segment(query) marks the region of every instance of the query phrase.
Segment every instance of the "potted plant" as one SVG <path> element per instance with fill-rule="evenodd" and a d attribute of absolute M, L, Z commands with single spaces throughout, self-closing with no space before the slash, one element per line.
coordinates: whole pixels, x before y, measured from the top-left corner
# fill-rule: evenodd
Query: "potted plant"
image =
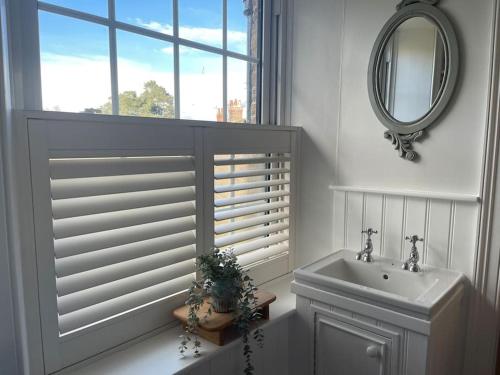
<path fill-rule="evenodd" d="M 204 302 L 205 297 L 209 296 L 209 306 L 206 317 L 214 312 L 227 313 L 234 313 L 234 324 L 241 335 L 243 344 L 243 353 L 246 365 L 244 371 L 245 375 L 252 375 L 254 369 L 251 359 L 252 351 L 250 345 L 250 339 L 251 323 L 261 318 L 261 314 L 255 309 L 256 303 L 255 291 L 257 290 L 252 280 L 238 263 L 235 255 L 230 251 L 221 251 L 216 248 L 206 254 L 200 255 L 197 259 L 197 268 L 200 272 L 201 279 L 193 282 L 189 290 L 186 303 L 189 307 L 188 317 L 185 332 L 181 337 L 181 343 L 178 349 L 182 355 L 188 350 L 188 346 L 192 345 L 195 357 L 199 356 L 201 343 L 197 334 L 197 330 L 200 319 L 197 314 Z M 263 344 L 263 331 L 259 328 L 253 332 L 253 337 L 260 348 Z"/>

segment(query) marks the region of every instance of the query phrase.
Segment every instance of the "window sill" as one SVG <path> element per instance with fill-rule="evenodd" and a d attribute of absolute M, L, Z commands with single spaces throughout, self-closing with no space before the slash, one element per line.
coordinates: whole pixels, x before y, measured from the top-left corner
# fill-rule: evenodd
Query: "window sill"
<path fill-rule="evenodd" d="M 173 374 L 194 366 L 218 353 L 237 344 L 236 340 L 221 347 L 202 339 L 201 357 L 193 358 L 191 354 L 181 358 L 178 351 L 179 337 L 182 333 L 182 328 L 178 325 L 114 352 L 72 367 L 62 371 L 58 374 L 85 375 L 105 374 L 110 375 L 155 375 L 159 373 L 168 374 Z M 295 295 L 290 292 L 290 284 L 293 276 L 289 274 L 262 285 L 261 288 L 271 292 L 277 295 L 277 300 L 270 305 L 270 320 L 264 323 L 262 327 L 270 325 L 293 314 L 295 310 Z"/>

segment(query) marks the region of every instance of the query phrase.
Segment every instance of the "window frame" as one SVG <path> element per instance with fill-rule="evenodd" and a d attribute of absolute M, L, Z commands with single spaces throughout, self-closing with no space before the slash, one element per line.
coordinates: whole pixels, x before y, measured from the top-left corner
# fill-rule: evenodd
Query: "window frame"
<path fill-rule="evenodd" d="M 265 20 L 270 19 L 271 5 L 272 0 L 254 0 L 259 2 L 259 11 L 258 48 L 256 57 L 228 50 L 227 35 L 227 0 L 222 0 L 222 32 L 222 48 L 182 38 L 179 35 L 179 0 L 172 0 L 173 10 L 173 35 L 166 34 L 117 20 L 115 14 L 115 0 L 107 0 L 108 16 L 104 17 L 56 5 L 42 1 L 30 0 L 35 2 L 37 19 L 36 30 L 36 39 L 38 56 L 39 76 L 39 104 L 43 101 L 41 90 L 41 62 L 39 40 L 38 12 L 43 11 L 54 14 L 97 24 L 106 27 L 108 31 L 111 84 L 112 114 L 119 115 L 119 93 L 118 70 L 117 41 L 117 31 L 124 31 L 161 41 L 172 43 L 173 48 L 174 78 L 174 119 L 181 119 L 180 104 L 182 100 L 180 82 L 180 57 L 179 46 L 194 48 L 201 51 L 217 54 L 222 57 L 222 89 L 223 121 L 227 122 L 228 106 L 227 63 L 228 57 L 257 65 L 256 124 L 266 123 L 262 117 L 262 105 L 269 102 L 262 97 L 264 92 L 271 92 L 268 88 L 264 88 L 263 72 L 271 62 L 271 59 L 267 59 L 264 65 L 263 51 L 270 43 L 270 36 L 271 28 L 263 26 Z M 37 109 L 43 110 L 41 106 Z"/>

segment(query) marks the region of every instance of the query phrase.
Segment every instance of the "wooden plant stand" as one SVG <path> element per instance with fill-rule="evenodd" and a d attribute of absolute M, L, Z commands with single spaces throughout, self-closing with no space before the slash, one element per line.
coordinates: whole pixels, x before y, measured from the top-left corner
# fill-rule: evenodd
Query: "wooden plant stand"
<path fill-rule="evenodd" d="M 238 333 L 233 325 L 234 317 L 233 313 L 218 313 L 214 312 L 205 319 L 204 318 L 210 305 L 208 301 L 208 296 L 197 314 L 200 320 L 198 331 L 198 335 L 220 346 L 237 337 Z M 256 299 L 256 309 L 261 311 L 263 321 L 269 319 L 269 305 L 276 300 L 276 296 L 271 293 L 259 290 L 255 293 Z M 185 328 L 188 316 L 189 306 L 185 305 L 173 311 L 173 315 L 180 320 Z"/>

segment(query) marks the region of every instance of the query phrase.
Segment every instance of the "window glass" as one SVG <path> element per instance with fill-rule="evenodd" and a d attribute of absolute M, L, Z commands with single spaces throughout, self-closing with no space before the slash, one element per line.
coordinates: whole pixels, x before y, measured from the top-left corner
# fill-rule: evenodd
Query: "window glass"
<path fill-rule="evenodd" d="M 228 50 L 256 57 L 258 49 L 258 43 L 260 16 L 260 1 L 256 0 L 227 0 L 227 23 L 228 27 L 227 36 L 227 44 Z"/>
<path fill-rule="evenodd" d="M 173 35 L 173 18 L 172 1 L 166 0 L 151 0 L 147 1 L 147 4 L 136 0 L 115 0 L 115 14 L 116 20 L 166 34 Z"/>
<path fill-rule="evenodd" d="M 44 2 L 59 6 L 68 8 L 83 12 L 84 12 L 103 17 L 108 17 L 108 0 L 87 0 L 83 1 L 73 0 L 44 0 Z"/>
<path fill-rule="evenodd" d="M 109 60 L 109 41 L 107 28 L 100 25 L 76 19 L 40 11 L 39 16 L 40 40 L 41 70 L 43 105 L 44 110 L 100 113 L 100 106 L 108 100 L 111 95 L 111 84 Z"/>
<path fill-rule="evenodd" d="M 174 78 L 173 55 L 173 45 L 167 42 L 123 31 L 117 31 L 118 80 L 119 96 L 119 114 L 124 115 L 151 117 L 165 117 L 174 118 Z M 111 102 L 106 103 L 106 112 L 111 113 Z"/>
<path fill-rule="evenodd" d="M 178 5 L 174 14 L 174 0 L 150 0 L 144 3 L 134 0 L 114 0 L 116 22 L 108 16 L 107 8 L 108 0 L 91 0 L 79 2 L 74 0 L 48 0 L 61 8 L 54 14 L 45 3 L 39 3 L 42 92 L 43 110 L 51 110 L 175 118 L 242 123 L 257 123 L 257 111 L 260 92 L 258 71 L 261 67 L 259 48 L 261 0 L 176 0 Z M 102 17 L 98 22 L 91 16 L 82 14 L 75 19 L 74 9 Z M 179 34 L 174 36 L 173 21 L 179 20 Z M 227 25 L 227 46 L 223 42 L 223 25 Z M 224 21 L 223 3 L 227 4 L 227 24 Z M 147 30 L 165 34 L 163 37 Z M 116 71 L 117 79 L 112 78 Z M 138 27 L 132 28 L 124 23 Z M 223 96 L 228 100 L 224 104 Z"/>
<path fill-rule="evenodd" d="M 179 35 L 181 38 L 221 48 L 223 43 L 223 21 L 222 0 L 179 0 Z"/>
<path fill-rule="evenodd" d="M 218 119 L 218 109 L 222 107 L 222 89 L 223 85 L 222 64 L 222 56 L 220 55 L 186 47 L 180 47 L 180 114 L 182 119 L 192 119 L 214 121 Z"/>
<path fill-rule="evenodd" d="M 257 87 L 256 89 L 257 77 L 256 64 L 228 57 L 227 62 L 227 96 L 228 100 L 227 107 L 227 121 L 234 123 L 244 123 L 242 122 L 252 123 L 256 123 L 256 103 Z"/>

